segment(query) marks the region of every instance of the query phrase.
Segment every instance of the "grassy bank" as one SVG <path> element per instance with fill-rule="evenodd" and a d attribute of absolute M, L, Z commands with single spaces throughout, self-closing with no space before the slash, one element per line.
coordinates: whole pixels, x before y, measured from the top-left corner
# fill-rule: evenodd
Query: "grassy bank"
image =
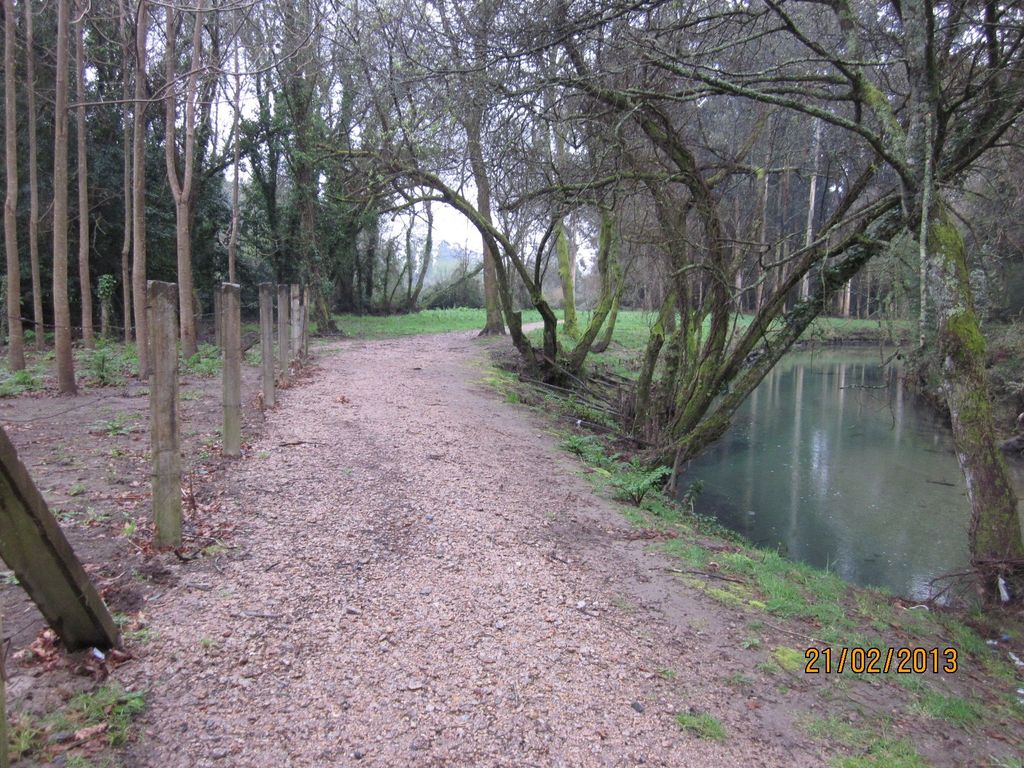
<path fill-rule="evenodd" d="M 791 561 L 774 551 L 757 547 L 692 511 L 701 487 L 690 486 L 676 500 L 662 492 L 665 470 L 648 468 L 634 455 L 635 447 L 611 434 L 589 432 L 579 427 L 579 402 L 531 387 L 506 370 L 493 368 L 486 378 L 508 401 L 530 407 L 559 437 L 561 448 L 579 458 L 580 469 L 598 492 L 617 501 L 625 519 L 671 561 L 681 589 L 696 591 L 728 626 L 743 627 L 731 650 L 723 636 L 711 639 L 725 651 L 745 654 L 754 661 L 746 672 L 725 666 L 706 672 L 715 682 L 735 690 L 737 696 L 791 695 L 803 735 L 835 753 L 830 765 L 848 768 L 944 765 L 1023 766 L 1017 755 L 1024 754 L 1024 703 L 1018 690 L 1024 683 L 1009 654 L 1024 654 L 1024 624 L 1019 614 L 1005 611 L 956 611 L 913 605 L 882 590 L 851 586 L 833 572 Z M 809 660 L 822 669 L 824 656 L 808 657 L 809 648 L 830 649 L 838 656 L 841 648 L 874 650 L 883 668 L 888 648 L 954 649 L 956 672 L 898 673 L 895 664 L 877 674 L 848 668 L 831 674 L 805 672 Z M 717 729 L 681 713 L 680 726 L 695 732 L 706 727 L 710 738 L 725 738 Z"/>

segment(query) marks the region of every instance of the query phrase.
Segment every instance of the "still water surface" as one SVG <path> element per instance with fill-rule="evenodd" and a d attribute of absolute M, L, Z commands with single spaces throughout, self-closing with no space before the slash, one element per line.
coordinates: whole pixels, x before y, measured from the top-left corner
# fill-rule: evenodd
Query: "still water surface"
<path fill-rule="evenodd" d="M 712 517 L 761 546 L 779 549 L 792 558 L 831 569 L 850 582 L 887 588 L 896 594 L 919 598 L 927 596 L 932 578 L 965 569 L 969 559 L 966 540 L 969 509 L 964 484 L 955 456 L 949 429 L 927 408 L 906 391 L 894 365 L 885 366 L 879 349 L 832 349 L 788 354 L 749 397 L 726 436 L 690 466 L 682 486 L 699 479 L 705 484 L 695 511 Z"/>

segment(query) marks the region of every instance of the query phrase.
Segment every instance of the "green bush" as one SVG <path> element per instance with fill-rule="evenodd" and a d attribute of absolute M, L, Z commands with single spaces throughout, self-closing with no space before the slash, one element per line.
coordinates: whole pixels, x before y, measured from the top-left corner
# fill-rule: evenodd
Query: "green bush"
<path fill-rule="evenodd" d="M 211 377 L 220 373 L 222 366 L 221 350 L 213 344 L 204 343 L 199 345 L 197 352 L 183 362 L 183 372 L 191 373 L 201 377 Z"/>
<path fill-rule="evenodd" d="M 43 388 L 42 380 L 38 371 L 32 368 L 28 368 L 12 373 L 5 371 L 0 371 L 0 397 L 4 398 L 13 397 L 32 391 L 37 391 Z"/>
<path fill-rule="evenodd" d="M 616 496 L 621 499 L 629 501 L 636 505 L 640 505 L 647 494 L 658 489 L 666 477 L 670 476 L 672 471 L 669 467 L 661 465 L 650 468 L 646 467 L 635 458 L 627 466 L 613 477 L 611 484 L 616 490 Z"/>

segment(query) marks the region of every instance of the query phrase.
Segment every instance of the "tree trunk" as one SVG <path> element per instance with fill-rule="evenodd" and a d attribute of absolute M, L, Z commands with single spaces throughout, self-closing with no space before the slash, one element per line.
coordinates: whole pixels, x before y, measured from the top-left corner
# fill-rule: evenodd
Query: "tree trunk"
<path fill-rule="evenodd" d="M 764 260 L 769 255 L 768 236 L 768 209 L 770 178 L 768 168 L 771 158 L 771 153 L 767 152 L 765 160 L 765 166 L 759 179 L 760 187 L 758 236 L 759 243 L 757 265 L 757 283 L 755 295 L 755 304 L 754 311 L 755 315 L 760 313 L 764 302 L 765 284 L 768 278 L 768 271 L 765 267 Z"/>
<path fill-rule="evenodd" d="M 575 260 L 573 258 L 573 248 L 563 220 L 560 217 L 555 226 L 555 244 L 558 263 L 558 271 L 563 294 L 563 330 L 570 338 L 577 339 L 580 332 L 576 312 L 574 285 Z"/>
<path fill-rule="evenodd" d="M 656 321 L 651 329 L 645 351 L 638 382 L 634 412 L 633 431 L 638 432 L 644 430 L 648 424 L 654 373 L 660 353 L 665 342 L 667 329 L 676 310 L 677 297 L 675 291 L 670 291 L 663 301 Z"/>
<path fill-rule="evenodd" d="M 813 240 L 815 211 L 816 205 L 820 147 L 823 122 L 819 119 L 815 119 L 814 134 L 812 146 L 812 156 L 813 168 L 809 186 L 808 206 L 805 230 L 804 247 L 809 247 Z M 810 291 L 810 272 L 808 271 L 801 280 L 800 293 L 800 300 L 806 300 Z"/>
<path fill-rule="evenodd" d="M 480 214 L 488 224 L 492 224 L 490 185 L 483 157 L 481 138 L 481 125 L 482 117 L 478 108 L 473 107 L 466 125 L 467 137 L 467 149 L 477 191 L 477 208 Z M 502 317 L 495 261 L 500 256 L 493 252 L 485 238 L 482 244 L 486 319 L 481 335 L 500 335 L 505 333 L 504 322 Z"/>
<path fill-rule="evenodd" d="M 24 345 L 21 316 L 20 273 L 20 261 L 17 242 L 16 217 L 18 194 L 16 102 L 15 70 L 16 22 L 13 0 L 4 0 L 5 20 L 4 68 L 5 96 L 5 115 L 6 195 L 4 209 L 4 227 L 6 256 L 8 341 L 8 364 L 11 371 L 25 369 Z"/>
<path fill-rule="evenodd" d="M 74 376 L 69 299 L 68 294 L 68 72 L 69 0 L 57 0 L 58 8 L 55 99 L 53 233 L 53 291 L 56 361 L 59 391 L 63 394 L 76 394 L 77 390 Z"/>
<path fill-rule="evenodd" d="M 589 324 L 585 331 L 579 334 L 578 342 L 566 360 L 566 367 L 576 375 L 580 372 L 597 336 L 615 305 L 622 288 L 622 277 L 619 261 L 620 239 L 618 225 L 613 212 L 603 207 L 600 211 L 599 239 L 597 259 L 597 266 L 601 279 L 601 287 L 599 299 Z"/>
<path fill-rule="evenodd" d="M 426 235 L 420 267 L 415 286 L 408 303 L 408 309 L 411 313 L 417 310 L 419 300 L 423 287 L 426 275 L 429 269 L 431 260 L 433 243 L 432 239 L 433 215 L 430 200 L 425 203 L 427 222 Z"/>
<path fill-rule="evenodd" d="M 89 206 L 85 101 L 85 86 L 84 19 L 86 7 L 78 7 L 79 18 L 76 24 L 76 92 L 79 105 L 76 109 L 76 125 L 78 208 L 79 230 L 78 255 L 78 266 L 81 301 L 82 335 L 85 346 L 90 349 L 95 346 L 93 323 L 93 310 L 89 261 L 90 242 L 89 233 Z"/>
<path fill-rule="evenodd" d="M 33 304 L 33 318 L 35 333 L 35 346 L 37 350 L 43 350 L 45 342 L 45 333 L 39 247 L 39 197 L 37 123 L 35 85 L 35 63 L 32 2 L 25 2 L 26 83 L 28 118 L 27 122 L 29 150 L 28 156 L 30 205 L 29 220 L 29 242 L 30 264 Z"/>
<path fill-rule="evenodd" d="M 237 249 L 240 223 L 239 206 L 239 177 L 240 155 L 240 113 L 241 83 L 239 70 L 238 47 L 236 42 L 234 53 L 235 84 L 234 95 L 233 125 L 232 130 L 234 138 L 233 153 L 232 207 L 231 226 L 228 248 L 228 283 L 237 284 L 236 275 Z"/>
<path fill-rule="evenodd" d="M 146 302 L 147 289 L 146 280 L 145 161 L 145 132 L 146 80 L 146 43 L 149 13 L 147 0 L 138 0 L 137 11 L 135 47 L 136 52 L 132 152 L 132 221 L 133 241 L 132 282 L 134 301 L 135 328 L 140 378 L 146 379 L 149 374 L 148 325 Z"/>
<path fill-rule="evenodd" d="M 944 201 L 936 198 L 927 229 L 927 273 L 928 299 L 938 324 L 938 344 L 943 388 L 950 413 L 958 460 L 965 477 L 971 509 L 970 539 L 972 562 L 982 580 L 982 586 L 989 595 L 998 594 L 996 578 L 1024 568 L 1024 544 L 1015 493 L 995 436 L 985 368 L 985 342 L 973 307 L 964 242 Z"/>
<path fill-rule="evenodd" d="M 128 0 L 118 0 L 119 14 L 119 25 L 122 47 L 122 64 L 124 76 L 122 86 L 123 105 L 122 120 L 123 144 L 123 205 L 124 211 L 121 256 L 121 271 L 123 314 L 123 337 L 126 344 L 132 341 L 132 273 L 130 263 L 132 251 L 132 200 L 133 196 L 132 173 L 132 126 L 129 115 L 130 101 L 132 92 L 130 72 L 132 68 L 131 42 L 127 32 L 125 4 Z"/>
<path fill-rule="evenodd" d="M 605 324 L 604 331 L 601 339 L 592 346 L 591 352 L 598 354 L 605 352 L 609 346 L 612 340 L 617 320 L 617 316 L 620 308 L 621 291 L 616 291 L 613 300 L 611 310 Z"/>
<path fill-rule="evenodd" d="M 195 145 L 195 108 L 198 74 L 201 58 L 203 4 L 201 0 L 197 4 L 194 20 L 190 69 L 186 79 L 184 119 L 185 141 L 182 175 L 179 180 L 175 132 L 177 109 L 177 95 L 174 87 L 169 87 L 165 102 L 165 157 L 168 180 L 175 202 L 176 224 L 176 236 L 180 337 L 183 356 L 190 357 L 196 353 L 197 345 L 194 310 L 191 247 L 191 203 L 193 192 Z M 169 6 L 166 10 L 167 50 L 165 54 L 165 80 L 169 84 L 175 80 L 176 71 L 175 40 L 175 11 Z"/>

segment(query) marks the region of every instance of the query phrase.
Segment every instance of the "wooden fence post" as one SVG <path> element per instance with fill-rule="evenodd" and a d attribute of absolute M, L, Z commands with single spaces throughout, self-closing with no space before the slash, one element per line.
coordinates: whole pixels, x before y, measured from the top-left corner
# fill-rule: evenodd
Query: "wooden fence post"
<path fill-rule="evenodd" d="M 308 287 L 303 288 L 303 303 L 304 309 L 302 331 L 302 356 L 308 359 L 309 351 L 309 330 L 310 308 L 310 291 Z"/>
<path fill-rule="evenodd" d="M 289 350 L 290 342 L 290 329 L 289 316 L 290 294 L 288 284 L 278 284 L 278 303 L 277 307 L 278 327 L 278 355 L 282 382 L 287 384 L 289 377 L 289 367 L 291 359 Z"/>
<path fill-rule="evenodd" d="M 269 283 L 261 283 L 259 287 L 260 295 L 260 322 L 263 399 L 264 407 L 273 407 L 275 402 L 274 362 L 273 351 L 273 286 Z"/>
<path fill-rule="evenodd" d="M 181 463 L 178 424 L 178 355 L 177 284 L 148 280 L 147 299 L 152 370 L 149 378 L 151 430 L 152 480 L 152 503 L 156 545 L 161 546 L 181 546 Z"/>
<path fill-rule="evenodd" d="M 117 646 L 120 642 L 117 628 L 106 607 L 21 461 L 4 431 L 0 428 L 0 557 L 14 571 L 19 583 L 38 607 L 46 621 L 71 651 L 94 646 L 104 648 Z"/>
<path fill-rule="evenodd" d="M 222 299 L 220 291 L 215 289 L 213 298 L 214 302 L 213 315 L 214 337 L 214 343 L 218 348 L 222 347 Z"/>
<path fill-rule="evenodd" d="M 291 355 L 292 359 L 299 359 L 301 355 L 301 332 L 302 316 L 301 293 L 301 287 L 293 283 L 290 287 L 291 319 Z"/>
<path fill-rule="evenodd" d="M 241 453 L 241 330 L 240 307 L 240 285 L 223 282 L 221 287 L 222 301 L 222 339 L 224 346 L 223 375 L 223 454 L 229 457 L 239 457 Z"/>

